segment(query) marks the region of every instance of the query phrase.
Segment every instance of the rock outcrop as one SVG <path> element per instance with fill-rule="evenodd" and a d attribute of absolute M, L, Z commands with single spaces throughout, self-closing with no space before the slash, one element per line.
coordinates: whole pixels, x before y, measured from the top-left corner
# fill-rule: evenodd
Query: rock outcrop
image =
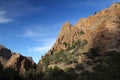
<path fill-rule="evenodd" d="M 2 45 L 0 45 L 0 62 L 4 65 L 5 65 L 12 55 L 11 51 L 12 50 L 8 49 Z"/>
<path fill-rule="evenodd" d="M 119 3 L 115 3 L 117 4 L 114 4 L 108 8 L 101 11 L 95 14 L 90 16 L 87 18 L 83 18 L 79 21 L 73 26 L 68 22 L 65 23 L 62 28 L 55 43 L 51 49 L 45 55 L 40 61 L 39 64 L 45 65 L 43 64 L 47 63 L 48 66 L 57 66 L 61 68 L 62 65 L 62 69 L 63 68 L 66 67 L 66 62 L 65 64 L 64 61 L 65 58 L 66 60 L 65 62 L 69 61 L 70 59 L 69 66 L 74 64 L 75 63 L 82 63 L 84 60 L 84 56 L 81 56 L 81 54 L 87 52 L 92 48 L 98 49 L 100 54 L 104 53 L 108 51 L 114 50 L 120 52 L 120 5 Z M 57 65 L 60 64 L 62 64 L 61 65 Z M 63 53 L 64 55 L 62 55 Z M 64 56 L 64 58 L 62 57 Z M 72 60 L 73 59 L 75 60 Z M 67 65 L 68 67 L 68 64 Z"/>
<path fill-rule="evenodd" d="M 31 60 L 26 57 L 16 53 L 14 53 L 8 61 L 6 65 L 6 67 L 9 67 L 14 69 L 20 73 L 20 74 L 24 74 L 25 72 L 31 68 L 32 68 L 32 67 L 34 64 L 33 60 Z"/>
<path fill-rule="evenodd" d="M 21 74 L 23 74 L 34 66 L 35 63 L 34 62 L 31 57 L 27 57 L 23 56 L 20 54 L 16 53 L 12 53 L 10 49 L 8 49 L 1 45 L 0 48 L 0 61 L 2 64 L 4 68 L 8 68 L 9 67 L 14 69 L 19 72 L 19 74 L 23 75 Z"/>

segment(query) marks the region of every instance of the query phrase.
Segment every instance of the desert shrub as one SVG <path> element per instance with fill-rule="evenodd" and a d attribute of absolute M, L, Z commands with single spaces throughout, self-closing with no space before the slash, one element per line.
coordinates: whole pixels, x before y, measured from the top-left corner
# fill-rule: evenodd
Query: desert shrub
<path fill-rule="evenodd" d="M 25 76 L 25 78 L 31 80 L 35 80 L 36 78 L 36 70 L 34 69 L 28 69 L 30 70 L 26 71 Z"/>
<path fill-rule="evenodd" d="M 46 71 L 48 68 L 48 66 L 50 62 L 50 55 L 49 57 L 48 55 L 44 57 L 43 61 L 43 65 Z"/>
<path fill-rule="evenodd" d="M 70 67 L 67 68 L 66 67 L 64 71 L 67 73 L 75 72 L 74 71 L 74 69 Z"/>
<path fill-rule="evenodd" d="M 67 53 L 66 55 L 65 51 L 62 50 L 60 51 L 53 56 L 53 59 L 54 63 L 59 63 L 57 62 L 64 61 L 62 62 L 66 61 L 67 57 Z"/>
<path fill-rule="evenodd" d="M 76 46 L 80 44 L 81 42 L 82 41 L 78 40 L 73 44 Z"/>
<path fill-rule="evenodd" d="M 120 68 L 119 70 L 120 66 L 120 63 L 119 65 L 120 59 L 120 53 L 119 53 L 115 51 L 110 51 L 105 53 L 103 53 L 105 54 L 101 56 L 100 54 L 100 56 L 98 55 L 96 56 L 96 54 L 93 56 L 97 57 L 96 59 L 89 57 L 90 60 L 91 58 L 91 63 L 95 64 L 94 65 L 93 70 L 93 72 L 90 72 L 85 70 L 81 73 L 79 78 L 82 80 L 119 80 L 120 78 L 120 74 L 119 76 L 120 72 Z M 96 62 L 96 63 L 93 62 L 97 61 Z M 96 60 L 97 59 L 99 60 Z"/>
<path fill-rule="evenodd" d="M 85 46 L 88 42 L 87 40 L 82 40 L 84 41 L 76 40 L 78 41 L 73 41 L 72 44 L 72 46 L 69 45 L 67 49 L 68 52 L 70 50 L 73 49 L 80 47 L 81 48 Z"/>
<path fill-rule="evenodd" d="M 7 69 L 2 69 L 4 70 L 0 71 L 0 80 L 24 80 L 22 76 L 20 76 L 18 72 L 11 68 L 5 68 Z"/>
<path fill-rule="evenodd" d="M 94 14 L 95 15 L 98 13 L 95 11 Z"/>
<path fill-rule="evenodd" d="M 49 68 L 49 69 L 44 78 L 46 80 L 75 80 L 77 76 L 74 70 L 75 69 L 70 68 L 66 69 L 66 71 L 63 70 L 57 67 L 53 68 Z"/>
<path fill-rule="evenodd" d="M 77 64 L 76 67 L 76 69 L 81 70 L 85 69 L 84 68 L 83 64 Z"/>
<path fill-rule="evenodd" d="M 74 44 L 74 46 L 81 47 L 85 46 L 88 42 L 87 40 L 82 40 L 84 41 L 77 40 Z"/>
<path fill-rule="evenodd" d="M 83 40 L 83 42 L 82 40 L 79 46 L 81 47 L 85 46 L 88 42 L 87 40 Z"/>
<path fill-rule="evenodd" d="M 66 42 L 62 43 L 66 46 L 68 45 Z"/>
<path fill-rule="evenodd" d="M 50 67 L 46 75 L 45 76 L 45 80 L 67 80 L 67 78 L 65 72 L 61 69 L 57 67 L 53 68 L 54 69 L 51 68 Z"/>
<path fill-rule="evenodd" d="M 85 33 L 82 29 L 80 32 L 80 35 L 84 35 Z"/>
<path fill-rule="evenodd" d="M 91 59 L 96 57 L 99 56 L 100 56 L 99 53 L 99 48 L 91 48 L 88 53 L 84 54 L 89 58 L 91 58 Z"/>

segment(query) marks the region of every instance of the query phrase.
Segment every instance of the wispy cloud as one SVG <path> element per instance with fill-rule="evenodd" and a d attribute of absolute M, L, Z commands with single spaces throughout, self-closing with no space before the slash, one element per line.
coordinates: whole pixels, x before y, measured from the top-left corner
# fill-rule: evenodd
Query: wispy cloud
<path fill-rule="evenodd" d="M 0 3 L 0 9 L 3 10 L 7 10 L 7 11 L 9 14 L 8 15 L 13 17 L 14 18 L 18 17 L 23 16 L 29 15 L 36 12 L 41 11 L 45 9 L 46 8 L 40 5 L 38 6 L 39 5 L 35 6 L 37 5 L 32 5 L 26 0 L 1 0 Z"/>
<path fill-rule="evenodd" d="M 56 38 L 59 30 L 59 28 L 55 26 L 56 27 L 51 27 L 43 25 L 39 25 L 41 24 L 37 25 L 32 25 L 28 27 L 24 27 L 26 28 L 24 29 L 22 34 L 21 37 L 31 39 L 35 41 L 40 42 L 47 41 L 48 37 L 50 39 Z M 54 31 L 53 32 L 53 30 L 54 30 Z"/>
<path fill-rule="evenodd" d="M 25 30 L 25 34 L 24 32 L 22 36 L 24 37 L 33 38 L 37 38 L 42 37 L 47 35 L 44 33 L 32 30 L 27 30 L 26 32 Z"/>
<path fill-rule="evenodd" d="M 32 25 L 31 27 L 25 28 L 24 33 L 23 32 L 22 37 L 25 37 L 33 39 L 38 38 L 45 37 L 46 35 L 46 37 L 51 34 L 47 34 L 50 33 L 51 32 L 46 29 L 48 28 L 44 28 L 40 25 Z M 48 33 L 47 33 L 47 32 L 48 32 Z"/>
<path fill-rule="evenodd" d="M 48 51 L 53 45 L 55 43 L 55 39 L 48 39 L 47 41 L 43 41 L 45 42 L 41 45 L 43 46 L 37 46 L 31 47 L 27 47 L 28 52 L 37 53 L 44 53 Z"/>
<path fill-rule="evenodd" d="M 6 16 L 7 12 L 5 11 L 0 11 L 0 23 L 7 23 L 13 21 L 13 19 L 11 19 Z"/>
<path fill-rule="evenodd" d="M 39 46 L 30 48 L 28 46 L 27 50 L 28 48 L 28 52 L 44 52 L 50 49 L 50 47 L 46 46 Z"/>
<path fill-rule="evenodd" d="M 21 37 L 24 38 L 29 39 L 33 41 L 32 43 L 34 44 L 31 45 L 27 45 L 26 50 L 27 48 L 27 52 L 34 54 L 39 53 L 37 54 L 43 55 L 52 47 L 56 40 L 59 30 L 58 25 L 60 28 L 61 24 L 60 22 L 60 24 L 50 25 L 49 24 L 45 25 L 37 24 L 39 25 L 31 25 L 27 27 L 24 28 L 23 32 Z"/>
<path fill-rule="evenodd" d="M 31 46 L 27 47 L 28 52 L 35 53 L 44 53 L 48 51 L 52 46 L 56 39 L 56 37 L 52 34 L 56 34 L 53 32 L 53 29 L 46 26 L 36 25 L 32 25 L 31 27 L 25 28 L 24 33 L 22 35 L 23 38 L 25 38 L 33 40 L 37 45 L 35 46 Z"/>

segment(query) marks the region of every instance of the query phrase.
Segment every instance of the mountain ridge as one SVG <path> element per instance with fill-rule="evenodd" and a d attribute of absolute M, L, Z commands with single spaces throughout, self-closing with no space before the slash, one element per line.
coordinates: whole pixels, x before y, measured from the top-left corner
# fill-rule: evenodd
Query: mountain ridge
<path fill-rule="evenodd" d="M 120 3 L 116 3 L 109 7 L 88 17 L 89 18 L 83 18 L 78 21 L 75 25 L 71 25 L 68 21 L 63 25 L 56 41 L 52 47 L 42 58 L 37 65 L 34 62 L 31 57 L 27 57 L 22 55 L 18 53 L 14 53 L 9 49 L 8 49 L 2 45 L 0 45 L 0 80 L 119 80 L 120 78 L 120 63 L 119 65 L 120 59 L 120 9 Z"/>
<path fill-rule="evenodd" d="M 44 57 L 40 60 L 39 64 L 42 65 L 44 65 L 44 63 L 47 63 L 48 67 L 52 67 L 56 66 L 61 68 L 65 68 L 68 64 L 64 63 L 64 61 L 60 58 L 57 57 L 60 56 L 58 57 L 64 56 L 66 60 L 67 59 L 65 62 L 66 62 L 70 60 L 69 65 L 71 65 L 74 65 L 74 61 L 76 65 L 80 60 L 80 63 L 83 57 L 80 56 L 81 53 L 89 52 L 91 48 L 95 48 L 100 51 L 98 52 L 101 53 L 105 53 L 105 52 L 114 50 L 120 52 L 120 36 L 119 38 L 120 30 L 120 5 L 119 3 L 115 3 L 117 4 L 114 4 L 108 8 L 105 9 L 97 13 L 92 15 L 87 18 L 83 18 L 79 20 L 76 24 L 72 26 L 69 22 L 66 22 L 62 27 L 59 34 L 57 39 L 54 45 L 53 46 Z M 71 60 L 69 56 L 73 56 L 71 57 L 76 59 L 72 60 Z M 74 56 L 74 55 L 78 55 L 79 56 Z M 66 56 L 68 57 L 65 57 Z M 49 60 L 46 60 L 47 59 Z M 62 65 L 59 65 L 60 64 Z"/>
<path fill-rule="evenodd" d="M 2 45 L 0 45 L 0 62 L 3 66 L 5 68 L 12 68 L 17 71 L 18 71 L 18 73 L 22 75 L 26 73 L 25 72 L 32 68 L 33 65 L 35 64 L 31 57 L 27 57 L 22 55 L 19 53 L 13 52 L 9 49 L 5 47 Z"/>

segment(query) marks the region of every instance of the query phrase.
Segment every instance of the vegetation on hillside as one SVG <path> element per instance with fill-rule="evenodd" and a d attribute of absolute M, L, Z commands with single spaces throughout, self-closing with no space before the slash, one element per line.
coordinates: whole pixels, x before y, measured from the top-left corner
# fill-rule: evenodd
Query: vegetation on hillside
<path fill-rule="evenodd" d="M 3 69 L 3 67 L 1 63 L 0 64 L 0 80 L 24 80 L 23 77 L 18 74 L 18 72 L 11 68 L 9 68 Z"/>
<path fill-rule="evenodd" d="M 37 74 L 42 74 L 41 77 L 38 78 L 41 78 L 37 80 L 119 80 L 120 78 L 120 69 L 119 71 L 120 66 L 119 61 L 120 63 L 120 53 L 115 51 L 111 51 L 101 54 L 99 54 L 98 50 L 97 52 L 97 48 L 91 48 L 89 52 L 81 54 L 87 57 L 85 58 L 87 59 L 84 63 L 80 64 L 78 62 L 79 68 L 77 65 L 76 68 L 72 69 L 74 68 L 68 68 L 64 70 L 61 69 L 57 67 L 53 68 L 47 68 L 49 69 L 45 72 L 41 72 Z M 89 69 L 86 69 L 91 66 L 93 66 L 92 69 L 92 71 L 88 70 Z M 78 71 L 79 69 L 80 73 L 75 72 Z M 87 68 L 86 67 L 84 66 L 87 66 Z"/>
<path fill-rule="evenodd" d="M 38 64 L 37 68 L 33 68 L 29 70 L 23 75 L 19 75 L 18 72 L 10 68 L 8 68 L 4 69 L 2 65 L 0 63 L 0 80 L 119 80 L 120 78 L 120 69 L 119 71 L 120 66 L 119 61 L 120 63 L 120 53 L 116 51 L 111 51 L 103 53 L 99 53 L 99 50 L 96 48 L 92 48 L 88 51 L 90 52 L 82 53 L 81 55 L 86 57 L 86 61 L 84 61 L 84 62 L 77 65 L 76 68 L 70 68 L 70 67 L 63 70 L 57 67 L 51 68 L 47 68 L 47 70 L 45 71 L 42 70 L 42 66 L 41 68 Z M 91 67 L 92 66 L 92 71 L 87 68 Z M 61 50 L 62 56 L 63 54 Z M 58 55 L 61 56 L 61 54 Z"/>
<path fill-rule="evenodd" d="M 72 30 L 71 25 L 69 23 L 67 23 L 69 27 L 63 31 L 66 31 L 67 29 L 70 29 L 68 31 L 64 33 L 66 34 L 66 37 L 63 35 L 60 38 L 58 38 L 58 43 L 56 45 L 58 45 L 56 49 L 54 47 L 51 49 L 50 53 L 46 54 L 44 57 L 43 56 L 41 62 L 38 63 L 38 65 L 33 65 L 32 68 L 28 70 L 26 69 L 28 71 L 25 71 L 25 73 L 21 75 L 15 69 L 12 69 L 12 68 L 3 68 L 2 64 L 0 63 L 0 80 L 120 80 L 120 52 L 117 52 L 117 51 L 120 51 L 120 37 L 119 37 L 119 33 L 120 33 L 120 24 L 119 6 L 120 2 L 117 3 L 113 6 L 113 8 L 111 7 L 110 10 L 108 9 L 101 11 L 100 13 L 97 13 L 95 12 L 94 15 L 89 17 L 88 19 L 81 19 L 83 21 L 83 23 L 82 22 L 78 25 L 79 26 L 81 27 L 81 30 L 78 29 L 77 27 L 78 31 L 76 32 L 76 28 Z M 75 35 L 75 37 L 71 36 L 68 38 L 67 32 L 69 33 L 71 31 L 72 33 L 69 34 Z M 63 64 L 64 66 L 62 66 L 64 68 L 64 70 L 58 67 L 61 67 L 59 64 Z M 80 25 L 84 24 L 82 27 Z M 82 29 L 82 27 L 86 29 Z M 92 48 L 88 50 L 88 48 Z M 109 14 L 109 12 L 112 14 Z M 65 29 L 67 26 L 65 26 Z M 92 37 L 89 37 L 89 36 L 92 36 Z M 64 48 L 61 48 L 61 46 Z M 28 63 L 28 62 L 25 62 L 25 63 Z M 18 64 L 21 64 L 21 63 L 18 63 Z M 73 65 L 72 68 L 71 65 Z M 67 66 L 67 67 L 64 67 L 64 66 Z M 86 24 L 88 24 L 87 26 Z M 78 26 L 76 25 L 76 27 Z M 91 31 L 90 33 L 89 31 Z M 84 37 L 83 39 L 82 37 Z M 65 40 L 63 40 L 65 38 Z M 59 46 L 59 44 L 61 45 Z M 87 51 L 86 53 L 85 51 Z M 51 67 L 51 65 L 53 66 Z M 24 65 L 23 65 L 22 68 Z M 89 44 L 88 43 L 89 42 Z"/>

